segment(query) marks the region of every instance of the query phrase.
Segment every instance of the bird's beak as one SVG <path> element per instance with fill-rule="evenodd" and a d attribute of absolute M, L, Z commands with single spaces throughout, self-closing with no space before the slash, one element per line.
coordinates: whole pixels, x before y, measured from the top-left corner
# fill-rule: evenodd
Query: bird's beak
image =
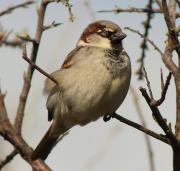
<path fill-rule="evenodd" d="M 115 32 L 111 37 L 112 42 L 117 42 L 123 40 L 126 36 L 126 34 L 121 31 L 117 32 Z"/>

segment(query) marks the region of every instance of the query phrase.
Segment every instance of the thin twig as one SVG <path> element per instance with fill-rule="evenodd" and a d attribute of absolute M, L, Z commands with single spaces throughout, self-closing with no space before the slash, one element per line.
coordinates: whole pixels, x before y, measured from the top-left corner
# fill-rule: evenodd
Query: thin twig
<path fill-rule="evenodd" d="M 1 87 L 0 89 L 0 123 L 2 122 L 7 121 L 5 120 L 9 120 L 8 117 L 8 116 L 5 104 L 4 100 L 5 96 L 6 95 L 1 92 Z M 1 130 L 2 125 L 0 124 L 0 130 Z"/>
<path fill-rule="evenodd" d="M 9 155 L 8 154 L 4 160 L 0 161 L 0 170 L 14 158 L 18 153 L 18 151 L 17 150 L 13 150 Z"/>
<path fill-rule="evenodd" d="M 53 28 L 57 27 L 58 26 L 63 24 L 61 23 L 56 23 L 54 20 L 50 25 L 44 26 L 43 31 Z"/>
<path fill-rule="evenodd" d="M 25 8 L 30 5 L 36 2 L 33 0 L 30 1 L 24 2 L 20 4 L 10 7 L 9 7 L 6 9 L 0 12 L 0 17 L 6 14 L 8 14 L 12 12 L 14 10 L 20 8 Z"/>
<path fill-rule="evenodd" d="M 147 72 L 146 72 L 145 68 L 143 68 L 144 74 L 146 81 L 149 92 L 151 100 L 154 101 L 154 99 L 151 87 L 150 82 L 148 78 Z"/>
<path fill-rule="evenodd" d="M 122 13 L 126 12 L 124 13 L 152 13 L 157 14 L 161 14 L 164 12 L 160 9 L 153 9 L 149 10 L 151 9 L 141 8 L 136 8 L 132 7 L 125 9 L 121 9 L 123 8 L 116 7 L 115 9 L 109 10 L 101 10 L 96 12 L 104 13 L 108 12 L 112 12 L 116 14 Z M 180 13 L 176 13 L 176 18 L 180 17 Z"/>
<path fill-rule="evenodd" d="M 36 69 L 37 70 L 43 75 L 50 79 L 51 80 L 56 84 L 58 85 L 58 83 L 56 79 L 55 79 L 50 75 L 38 66 L 34 63 L 27 57 L 26 46 L 24 43 L 23 50 L 23 56 L 22 54 L 23 59 L 27 61 L 31 66 L 31 67 Z"/>
<path fill-rule="evenodd" d="M 154 48 L 154 49 L 158 51 L 161 56 L 163 55 L 163 53 L 153 41 L 148 38 L 145 38 L 143 34 L 138 31 L 128 27 L 123 28 L 126 29 L 137 34 L 142 38 L 146 39 Z"/>
<path fill-rule="evenodd" d="M 24 36 L 18 35 L 17 37 L 22 40 L 27 42 L 36 43 L 36 40 L 32 38 L 29 36 Z"/>
<path fill-rule="evenodd" d="M 6 34 L 5 32 L 1 40 L 0 41 L 0 46 L 2 46 L 4 42 L 8 39 L 9 36 L 12 32 L 12 30 L 10 31 Z"/>
<path fill-rule="evenodd" d="M 6 46 L 13 47 L 13 48 L 17 47 L 21 48 L 23 43 L 23 41 L 17 38 L 15 38 L 11 40 L 7 40 L 3 42 L 3 45 Z"/>
<path fill-rule="evenodd" d="M 141 125 L 134 122 L 123 117 L 116 113 L 114 113 L 110 116 L 113 118 L 115 118 L 121 122 L 122 122 L 132 127 L 137 129 L 138 130 L 143 132 L 155 138 L 156 139 L 157 139 L 167 144 L 170 144 L 166 137 L 159 134 L 146 128 Z"/>
<path fill-rule="evenodd" d="M 1 32 L 0 34 L 1 34 L 0 42 L 0 46 L 5 45 L 3 46 L 17 47 L 21 47 L 23 42 L 22 40 L 17 37 L 13 38 L 12 40 L 8 40 L 9 35 L 12 33 L 12 30 L 10 31 L 6 34 L 5 32 Z"/>

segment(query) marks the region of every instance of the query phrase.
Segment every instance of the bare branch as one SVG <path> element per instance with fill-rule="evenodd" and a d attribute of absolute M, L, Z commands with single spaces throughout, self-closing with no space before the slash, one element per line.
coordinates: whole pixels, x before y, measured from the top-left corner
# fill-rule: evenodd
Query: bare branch
<path fill-rule="evenodd" d="M 25 107 L 26 103 L 30 88 L 30 85 L 34 71 L 34 68 L 31 67 L 31 65 L 28 66 L 27 72 L 24 76 L 24 82 L 23 87 L 21 92 L 18 106 L 17 111 L 17 112 L 15 120 L 15 126 L 19 132 L 21 132 L 22 122 L 23 120 Z M 30 60 L 34 63 L 36 62 L 37 55 L 39 48 L 39 46 L 43 31 L 44 18 L 46 10 L 47 4 L 48 4 L 47 2 L 42 0 L 42 1 L 38 10 L 38 17 L 36 31 L 35 37 L 35 41 L 33 44 L 31 52 Z"/>
<path fill-rule="evenodd" d="M 174 46 L 178 55 L 180 61 L 180 49 L 179 44 L 180 44 L 176 33 L 175 20 L 174 15 L 176 14 L 174 14 L 176 10 L 176 6 L 175 3 L 177 2 L 173 2 L 176 0 L 170 1 L 171 3 L 170 2 L 170 6 L 169 10 L 167 4 L 166 0 L 162 0 L 162 4 L 163 8 L 164 16 L 168 30 L 169 31 L 168 40 L 169 47 L 167 48 L 172 48 L 173 50 Z"/>
<path fill-rule="evenodd" d="M 174 149 L 177 145 L 178 147 L 178 143 L 177 140 L 175 136 L 172 132 L 171 128 L 167 125 L 160 112 L 157 106 L 151 105 L 152 101 L 151 99 L 144 88 L 140 87 L 139 90 L 141 91 L 142 95 L 145 99 L 151 110 L 158 124 L 163 130 L 167 137 L 171 143 L 171 144 Z"/>
<path fill-rule="evenodd" d="M 38 66 L 34 63 L 27 57 L 26 46 L 24 43 L 23 50 L 23 59 L 25 59 L 32 67 L 33 68 L 37 69 L 40 73 L 48 78 L 56 84 L 58 85 L 59 84 L 56 79 L 55 79 L 50 75 Z"/>
<path fill-rule="evenodd" d="M 176 0 L 170 0 L 169 3 L 169 13 L 171 21 L 171 24 L 172 22 L 174 29 L 176 26 Z"/>
<path fill-rule="evenodd" d="M 6 14 L 8 14 L 15 10 L 16 9 L 21 8 L 25 8 L 29 6 L 30 5 L 34 4 L 36 2 L 33 0 L 29 0 L 31 1 L 24 2 L 20 4 L 10 7 L 9 7 L 6 9 L 0 12 L 0 17 Z"/>
<path fill-rule="evenodd" d="M 128 13 L 152 13 L 157 14 L 161 14 L 164 12 L 160 9 L 152 9 L 152 10 L 145 8 L 136 8 L 132 7 L 125 9 L 120 8 L 116 6 L 116 8 L 111 10 L 103 10 L 97 11 L 101 13 L 112 12 L 116 14 L 123 13 L 121 12 L 125 13 L 123 12 Z M 180 17 L 180 13 L 176 13 L 176 18 Z"/>
<path fill-rule="evenodd" d="M 161 56 L 164 63 L 169 70 L 174 74 L 176 73 L 178 69 L 175 63 L 173 62 L 172 57 L 172 52 L 174 48 L 175 47 L 170 44 L 172 42 L 170 41 L 168 42 L 166 46 L 164 54 L 158 47 L 159 46 L 156 46 L 154 42 L 148 38 L 145 38 L 149 43 L 153 46 L 155 50 L 157 50 Z M 128 27 L 126 27 L 124 28 L 135 33 L 139 35 L 143 38 L 145 37 L 144 36 L 143 34 L 142 34 L 138 31 Z"/>
<path fill-rule="evenodd" d="M 0 135 L 6 140 L 12 144 L 20 154 L 24 160 L 26 160 L 34 169 L 34 171 L 50 171 L 50 168 L 42 161 L 33 161 L 31 160 L 32 150 L 22 138 L 20 134 L 17 131 L 11 124 L 8 118 L 7 111 L 6 113 L 6 108 L 4 102 L 4 97 L 5 95 L 1 93 L 1 89 L 0 91 Z M 11 156 L 10 154 L 10 158 L 7 159 L 2 162 L 5 164 L 7 161 L 8 160 L 15 155 L 15 151 Z M 41 169 L 42 168 L 44 169 Z"/>
<path fill-rule="evenodd" d="M 11 125 L 9 121 L 5 121 L 7 122 L 1 122 L 0 124 L 2 129 L 0 129 L 0 135 L 6 140 L 12 144 L 17 150 L 23 159 L 29 163 L 32 167 L 34 171 L 51 171 L 51 169 L 41 160 L 37 160 L 33 161 L 31 158 L 31 156 L 33 152 L 32 150 L 17 131 L 17 129 L 16 129 Z"/>
<path fill-rule="evenodd" d="M 123 117 L 116 113 L 111 114 L 113 115 L 109 115 L 113 118 L 115 118 L 121 122 L 122 122 L 136 129 L 138 129 L 138 130 L 143 132 L 153 137 L 154 138 L 159 140 L 165 143 L 170 144 L 170 143 L 166 137 L 157 133 L 146 128 L 141 125 L 138 124 Z"/>
<path fill-rule="evenodd" d="M 172 54 L 173 48 L 171 43 L 172 43 L 168 38 L 168 42 L 165 48 L 165 51 L 162 57 L 162 59 L 164 63 L 169 70 L 169 71 L 173 73 L 174 76 L 178 70 L 178 68 L 174 62 L 173 62 L 172 58 Z"/>
<path fill-rule="evenodd" d="M 168 29 L 169 30 L 173 30 L 174 28 L 174 24 L 173 26 L 172 21 L 170 17 L 169 11 L 166 0 L 162 0 L 162 5 L 165 19 Z"/>
<path fill-rule="evenodd" d="M 168 36 L 168 41 L 167 46 L 166 46 L 163 60 L 169 70 L 172 71 L 173 75 L 175 79 L 176 93 L 176 120 L 175 131 L 176 137 L 180 142 L 180 43 L 178 39 L 178 35 L 176 32 L 176 23 L 174 17 L 176 9 L 176 1 L 174 0 L 170 0 L 169 3 L 169 8 L 168 8 L 166 0 L 162 0 L 163 9 L 164 13 L 164 16 L 169 33 Z M 174 171 L 179 170 L 180 166 L 179 157 L 179 152 L 180 150 L 176 148 L 173 152 L 174 152 L 174 161 L 173 159 Z M 172 59 L 172 53 L 174 49 L 174 47 L 176 47 L 175 49 L 178 55 L 178 66 L 175 64 L 174 63 Z"/>
<path fill-rule="evenodd" d="M 9 155 L 7 155 L 5 159 L 1 161 L 0 162 L 0 169 L 1 169 L 13 159 L 18 153 L 18 151 L 17 150 L 13 150 Z"/>

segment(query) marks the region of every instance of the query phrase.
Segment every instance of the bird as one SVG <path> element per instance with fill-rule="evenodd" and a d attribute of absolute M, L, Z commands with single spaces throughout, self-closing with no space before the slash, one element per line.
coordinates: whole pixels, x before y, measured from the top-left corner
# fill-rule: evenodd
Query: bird
<path fill-rule="evenodd" d="M 62 136 L 73 127 L 77 125 L 83 126 L 100 118 L 113 113 L 117 110 L 124 100 L 127 94 L 129 88 L 131 77 L 131 64 L 130 59 L 123 46 L 122 40 L 127 36 L 118 25 L 111 21 L 105 20 L 100 20 L 89 24 L 82 33 L 74 49 L 68 54 L 60 68 L 50 75 L 59 83 L 55 84 L 51 79 L 47 78 L 45 82 L 44 92 L 48 95 L 46 106 L 48 111 L 48 120 L 52 122 L 50 127 L 32 154 L 32 160 L 38 159 L 45 160 L 48 156 L 60 137 Z"/>

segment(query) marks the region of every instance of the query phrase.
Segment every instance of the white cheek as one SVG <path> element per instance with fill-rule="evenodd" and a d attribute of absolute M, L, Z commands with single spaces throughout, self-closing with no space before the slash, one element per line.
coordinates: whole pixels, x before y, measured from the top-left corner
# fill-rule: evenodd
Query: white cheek
<path fill-rule="evenodd" d="M 100 47 L 110 48 L 111 47 L 111 43 L 109 39 L 105 38 L 101 38 L 101 40 L 96 44 Z"/>

